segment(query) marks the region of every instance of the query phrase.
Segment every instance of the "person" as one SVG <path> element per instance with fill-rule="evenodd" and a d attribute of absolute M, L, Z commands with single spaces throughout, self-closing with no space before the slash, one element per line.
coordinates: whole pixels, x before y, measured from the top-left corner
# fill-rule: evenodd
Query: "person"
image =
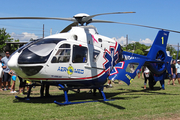
<path fill-rule="evenodd" d="M 180 83 L 180 60 L 177 60 L 176 69 L 176 76 L 178 80 L 179 85 Z"/>
<path fill-rule="evenodd" d="M 45 92 L 45 97 L 49 97 L 50 96 L 49 91 L 50 85 L 48 83 L 44 82 L 43 81 L 40 89 L 40 94 L 42 98 L 44 95 L 44 90 Z"/>
<path fill-rule="evenodd" d="M 25 88 L 26 82 L 26 80 L 22 81 L 24 80 L 19 76 L 18 77 L 20 82 L 19 87 L 19 93 L 20 95 L 24 95 Z"/>
<path fill-rule="evenodd" d="M 148 68 L 145 66 L 144 66 L 143 70 L 144 68 L 144 74 L 143 72 L 144 76 L 144 80 L 145 78 L 144 83 L 144 89 L 146 89 L 147 80 L 149 80 L 149 72 L 150 72 Z"/>
<path fill-rule="evenodd" d="M 2 67 L 4 66 L 2 62 L 1 63 L 2 55 L 0 55 L 0 91 L 2 91 L 2 82 L 3 72 L 3 68 Z"/>
<path fill-rule="evenodd" d="M 30 85 L 32 83 L 30 81 L 26 80 L 26 85 Z M 29 86 L 27 86 L 27 91 L 29 91 Z"/>
<path fill-rule="evenodd" d="M 108 87 L 112 87 L 111 80 L 108 80 L 108 85 L 107 83 Z"/>
<path fill-rule="evenodd" d="M 129 64 L 130 69 L 130 73 L 133 73 L 134 71 L 134 65 L 133 64 Z"/>
<path fill-rule="evenodd" d="M 136 72 L 136 73 L 138 76 L 139 79 L 140 77 L 141 69 L 138 69 Z"/>
<path fill-rule="evenodd" d="M 176 62 L 177 61 L 173 60 L 171 66 L 171 79 L 169 79 L 168 84 L 169 85 L 172 78 L 172 82 L 174 86 L 175 85 L 176 73 L 176 67 L 175 66 Z"/>
<path fill-rule="evenodd" d="M 9 93 L 17 93 L 15 90 L 15 85 L 16 77 L 16 73 L 12 70 L 10 70 L 9 73 L 11 76 L 11 80 L 12 78 L 13 82 L 11 86 L 11 92 Z"/>
<path fill-rule="evenodd" d="M 11 79 L 11 75 L 9 73 L 10 70 L 8 66 L 7 67 L 8 60 L 9 62 L 9 58 L 10 56 L 9 51 L 6 51 L 5 54 L 5 58 L 4 56 L 1 60 L 3 63 L 4 64 L 3 69 L 4 74 L 3 75 L 3 79 L 4 91 L 8 90 L 6 89 L 6 85 L 8 84 L 8 88 L 10 91 L 11 84 L 10 86 Z"/>
<path fill-rule="evenodd" d="M 142 74 L 142 79 L 144 79 L 144 71 L 143 67 L 141 68 Z"/>

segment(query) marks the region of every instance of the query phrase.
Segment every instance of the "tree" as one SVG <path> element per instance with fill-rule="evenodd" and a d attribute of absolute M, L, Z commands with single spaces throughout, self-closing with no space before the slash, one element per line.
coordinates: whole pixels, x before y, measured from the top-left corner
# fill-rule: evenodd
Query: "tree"
<path fill-rule="evenodd" d="M 11 53 L 15 51 L 19 48 L 19 44 L 11 44 L 9 52 L 10 50 Z M 13 41 L 15 42 L 19 42 L 19 39 L 15 40 Z"/>
<path fill-rule="evenodd" d="M 167 45 L 166 50 L 170 52 L 170 57 L 171 55 L 173 59 L 176 59 L 177 53 L 176 49 L 173 47 L 171 46 L 173 45 Z M 178 60 L 180 57 L 180 55 L 178 55 Z"/>
<path fill-rule="evenodd" d="M 147 55 L 148 51 L 145 51 L 149 48 L 151 47 L 149 46 L 147 46 L 138 42 L 134 42 L 136 43 L 131 43 L 127 45 L 127 49 L 129 52 L 133 52 L 137 54 L 143 55 Z M 126 51 L 126 47 L 123 47 L 123 50 Z"/>
<path fill-rule="evenodd" d="M 144 53 L 141 49 L 137 49 L 133 52 L 136 54 L 144 55 Z"/>
<path fill-rule="evenodd" d="M 173 54 L 177 52 L 175 48 L 173 47 L 171 46 L 173 45 L 167 45 L 166 50 L 169 51 L 171 56 L 173 56 Z"/>
<path fill-rule="evenodd" d="M 7 29 L 4 28 L 0 29 L 0 51 L 3 52 L 6 45 L 5 41 L 6 42 L 11 42 L 12 40 L 13 39 L 9 37 L 11 37 L 7 32 L 6 34 L 6 30 Z"/>

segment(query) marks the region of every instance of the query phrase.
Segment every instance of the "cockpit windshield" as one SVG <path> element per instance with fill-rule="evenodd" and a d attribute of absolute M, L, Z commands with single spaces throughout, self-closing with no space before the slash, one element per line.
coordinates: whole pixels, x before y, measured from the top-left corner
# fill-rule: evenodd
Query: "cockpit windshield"
<path fill-rule="evenodd" d="M 51 53 L 55 47 L 57 43 L 58 43 L 63 40 L 66 40 L 64 39 L 54 39 L 50 38 L 52 39 L 41 39 L 34 42 L 29 46 L 26 47 L 21 54 L 18 59 L 18 63 L 21 64 L 29 64 L 44 63 L 47 61 Z"/>

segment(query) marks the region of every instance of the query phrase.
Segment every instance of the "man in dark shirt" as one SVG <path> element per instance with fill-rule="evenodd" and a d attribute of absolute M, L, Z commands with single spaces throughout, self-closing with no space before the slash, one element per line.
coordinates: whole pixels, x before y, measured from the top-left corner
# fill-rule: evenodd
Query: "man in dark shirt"
<path fill-rule="evenodd" d="M 173 60 L 171 66 L 171 76 L 168 82 L 169 85 L 171 80 L 172 80 L 173 85 L 175 85 L 176 73 L 176 67 L 175 66 L 176 62 L 177 61 Z"/>

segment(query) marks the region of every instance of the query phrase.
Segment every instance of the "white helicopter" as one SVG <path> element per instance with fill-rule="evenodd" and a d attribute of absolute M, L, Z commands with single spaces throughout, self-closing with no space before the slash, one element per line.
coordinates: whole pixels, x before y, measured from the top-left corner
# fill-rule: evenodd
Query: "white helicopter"
<path fill-rule="evenodd" d="M 129 85 L 132 81 L 136 75 L 136 71 L 144 65 L 148 66 L 148 68 L 157 76 L 154 76 L 155 80 L 164 80 L 164 76 L 166 69 L 170 74 L 170 65 L 171 57 L 168 57 L 166 53 L 166 46 L 169 32 L 168 31 L 180 33 L 179 31 L 169 30 L 166 29 L 160 30 L 154 42 L 150 51 L 147 56 L 138 55 L 122 51 L 120 44 L 116 41 L 110 38 L 100 35 L 97 30 L 94 26 L 90 26 L 87 24 L 96 22 L 101 23 L 111 23 L 126 24 L 157 29 L 161 29 L 161 28 L 127 23 L 99 20 L 92 19 L 92 18 L 101 15 L 116 14 L 131 13 L 135 12 L 115 12 L 113 13 L 106 13 L 93 15 L 89 15 L 82 13 L 76 15 L 72 18 L 58 18 L 36 17 L 10 17 L 0 18 L 0 20 L 7 19 L 49 19 L 62 20 L 73 21 L 73 23 L 68 26 L 59 33 L 54 35 L 49 36 L 29 43 L 20 48 L 12 54 L 10 59 L 8 63 L 9 68 L 13 70 L 23 79 L 32 81 L 33 82 L 37 82 L 30 86 L 30 89 L 26 99 L 30 99 L 30 93 L 32 86 L 38 85 L 37 83 L 42 83 L 41 85 L 47 84 L 50 85 L 55 85 L 59 86 L 61 90 L 64 90 L 65 99 L 65 103 L 60 103 L 55 101 L 55 103 L 60 105 L 81 103 L 83 102 L 69 102 L 67 94 L 68 90 L 75 89 L 81 89 L 85 88 L 94 89 L 95 92 L 97 88 L 102 95 L 104 101 L 107 101 L 106 97 L 103 91 L 104 85 L 107 81 L 107 77 L 111 80 L 121 80 L 125 82 Z M 130 63 L 136 65 L 134 72 L 130 73 L 127 69 Z M 131 56 L 132 59 L 127 60 L 123 62 L 124 56 Z"/>

